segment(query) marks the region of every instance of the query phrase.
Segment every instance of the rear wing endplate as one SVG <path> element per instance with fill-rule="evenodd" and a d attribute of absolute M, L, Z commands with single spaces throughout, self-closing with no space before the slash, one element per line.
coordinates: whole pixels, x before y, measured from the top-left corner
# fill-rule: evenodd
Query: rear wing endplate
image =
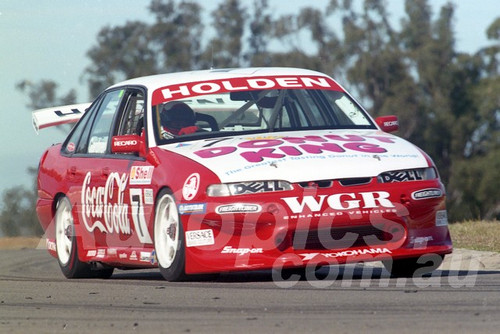
<path fill-rule="evenodd" d="M 45 128 L 59 125 L 63 124 L 76 123 L 81 117 L 89 107 L 92 103 L 84 103 L 82 104 L 77 104 L 55 107 L 46 108 L 33 111 L 32 114 L 32 123 L 35 131 L 38 135 L 39 130 Z"/>

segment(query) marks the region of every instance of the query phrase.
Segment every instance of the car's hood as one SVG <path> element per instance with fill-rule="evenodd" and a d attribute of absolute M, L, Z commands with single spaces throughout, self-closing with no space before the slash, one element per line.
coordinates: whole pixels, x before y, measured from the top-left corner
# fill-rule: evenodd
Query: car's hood
<path fill-rule="evenodd" d="M 160 148 L 182 155 L 198 162 L 214 172 L 223 183 L 232 182 L 266 180 L 283 180 L 294 182 L 375 176 L 385 171 L 427 167 L 429 165 L 425 157 L 417 147 L 398 137 L 377 130 L 319 130 L 321 131 L 282 132 L 274 134 L 235 136 L 169 144 Z"/>

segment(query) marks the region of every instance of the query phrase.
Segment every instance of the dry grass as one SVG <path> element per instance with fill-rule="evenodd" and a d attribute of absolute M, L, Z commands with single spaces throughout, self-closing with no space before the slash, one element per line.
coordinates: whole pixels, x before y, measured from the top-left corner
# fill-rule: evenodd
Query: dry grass
<path fill-rule="evenodd" d="M 500 221 L 463 221 L 465 222 L 455 223 L 449 225 L 452 240 L 455 248 L 463 248 L 484 251 L 489 251 L 500 252 Z"/>
<path fill-rule="evenodd" d="M 0 238 L 0 249 L 7 250 L 11 250 L 27 248 L 36 248 L 39 244 L 42 238 L 38 237 L 2 237 L 4 238 Z M 45 245 L 44 241 L 42 245 Z"/>

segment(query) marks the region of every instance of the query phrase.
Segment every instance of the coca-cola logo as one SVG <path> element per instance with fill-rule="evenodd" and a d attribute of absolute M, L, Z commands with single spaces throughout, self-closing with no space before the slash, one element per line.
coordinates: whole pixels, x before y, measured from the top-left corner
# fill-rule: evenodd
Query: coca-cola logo
<path fill-rule="evenodd" d="M 111 173 L 108 177 L 104 186 L 94 187 L 90 186 L 91 182 L 91 172 L 87 172 L 82 187 L 81 197 L 82 215 L 82 220 L 87 231 L 92 232 L 96 229 L 104 233 L 110 233 L 131 234 L 130 222 L 128 216 L 129 206 L 124 201 L 124 196 L 128 179 L 127 173 L 120 176 L 117 172 Z"/>

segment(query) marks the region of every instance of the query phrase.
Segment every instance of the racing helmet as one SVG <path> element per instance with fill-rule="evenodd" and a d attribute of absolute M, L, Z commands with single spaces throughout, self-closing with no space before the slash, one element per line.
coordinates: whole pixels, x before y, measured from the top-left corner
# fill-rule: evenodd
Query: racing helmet
<path fill-rule="evenodd" d="M 168 129 L 173 129 L 178 130 L 187 127 L 195 125 L 196 121 L 195 113 L 186 103 L 182 102 L 177 102 L 173 101 L 175 102 L 170 102 L 164 105 L 160 114 L 160 117 L 162 126 Z"/>

